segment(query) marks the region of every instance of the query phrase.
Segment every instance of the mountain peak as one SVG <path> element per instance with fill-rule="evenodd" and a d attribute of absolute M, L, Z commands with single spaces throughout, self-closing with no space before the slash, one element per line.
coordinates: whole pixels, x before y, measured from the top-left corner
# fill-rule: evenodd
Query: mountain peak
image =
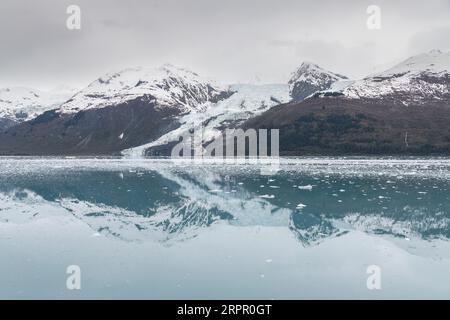
<path fill-rule="evenodd" d="M 428 52 L 418 54 L 410 57 L 402 62 L 387 70 L 383 72 L 377 74 L 374 76 L 388 76 L 396 74 L 402 74 L 435 73 L 450 72 L 450 53 L 441 51 L 442 50 L 434 49 Z"/>
<path fill-rule="evenodd" d="M 448 84 L 450 77 L 450 53 L 437 50 L 426 52 L 412 56 L 402 62 L 387 70 L 370 76 L 362 80 L 357 81 L 342 91 L 345 95 L 351 98 L 363 98 L 386 99 L 403 103 L 405 105 L 425 104 L 431 101 L 439 101 L 441 102 L 450 100 L 450 88 Z"/>
<path fill-rule="evenodd" d="M 167 73 L 176 74 L 180 74 L 191 75 L 199 77 L 199 75 L 191 70 L 178 66 L 174 65 L 170 63 L 166 63 L 157 68 L 158 69 L 163 70 L 167 72 Z"/>
<path fill-rule="evenodd" d="M 71 113 L 83 110 L 117 105 L 144 96 L 151 96 L 159 106 L 175 107 L 179 108 L 182 112 L 200 108 L 205 103 L 209 101 L 213 101 L 228 90 L 221 87 L 213 81 L 202 77 L 192 71 L 169 64 L 154 68 L 140 67 L 128 68 L 112 74 L 107 74 L 93 82 L 89 86 L 82 90 L 60 108 L 60 112 L 65 113 Z"/>
<path fill-rule="evenodd" d="M 75 91 L 74 89 L 70 90 L 70 89 L 59 90 L 58 88 L 47 92 L 27 87 L 8 87 L 4 88 L 0 88 L 0 119 L 8 119 L 14 122 L 22 122 L 31 119 L 45 111 L 58 107 L 73 95 Z"/>
<path fill-rule="evenodd" d="M 442 54 L 443 52 L 439 49 L 433 49 L 429 51 L 429 54 Z"/>
<path fill-rule="evenodd" d="M 310 61 L 303 61 L 302 64 L 301 64 L 299 69 L 323 69 L 320 67 L 316 64 Z"/>
<path fill-rule="evenodd" d="M 322 68 L 316 64 L 305 60 L 300 66 L 292 75 L 291 79 L 289 80 L 290 92 L 293 101 L 300 101 L 317 91 L 325 90 L 330 88 L 332 84 L 338 81 L 348 79 L 345 76 L 331 72 Z"/>

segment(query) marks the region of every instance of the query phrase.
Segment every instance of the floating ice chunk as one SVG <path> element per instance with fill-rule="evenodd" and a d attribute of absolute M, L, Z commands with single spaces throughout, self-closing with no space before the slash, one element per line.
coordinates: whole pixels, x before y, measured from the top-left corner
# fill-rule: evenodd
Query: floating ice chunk
<path fill-rule="evenodd" d="M 303 190 L 312 190 L 313 186 L 311 185 L 306 185 L 304 186 L 298 186 L 298 189 Z"/>
<path fill-rule="evenodd" d="M 302 209 L 306 207 L 306 205 L 301 203 L 299 203 L 296 208 L 298 209 Z"/>
<path fill-rule="evenodd" d="M 261 195 L 260 198 L 264 198 L 271 199 L 275 198 L 275 196 L 273 195 L 264 194 L 266 195 Z"/>

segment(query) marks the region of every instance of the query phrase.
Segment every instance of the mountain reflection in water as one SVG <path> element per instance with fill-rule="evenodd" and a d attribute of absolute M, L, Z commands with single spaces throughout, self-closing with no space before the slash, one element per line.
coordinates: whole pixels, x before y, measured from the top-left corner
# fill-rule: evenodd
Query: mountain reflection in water
<path fill-rule="evenodd" d="M 72 215 L 89 225 L 96 233 L 128 241 L 156 241 L 168 244 L 188 240 L 214 224 L 224 223 L 234 226 L 268 226 L 289 228 L 303 246 L 314 246 L 333 237 L 337 237 L 356 229 L 377 236 L 408 239 L 413 238 L 424 240 L 445 239 L 450 238 L 450 181 L 448 177 L 450 163 L 445 160 L 437 163 L 417 162 L 399 163 L 393 166 L 391 162 L 370 164 L 365 167 L 351 162 L 334 168 L 327 164 L 283 166 L 276 175 L 262 176 L 258 169 L 250 166 L 179 166 L 168 163 L 153 164 L 149 161 L 135 164 L 112 160 L 93 160 L 94 165 L 90 165 L 88 160 L 23 160 L 2 160 L 3 173 L 0 182 L 0 222 L 33 221 L 54 212 L 63 215 Z"/>

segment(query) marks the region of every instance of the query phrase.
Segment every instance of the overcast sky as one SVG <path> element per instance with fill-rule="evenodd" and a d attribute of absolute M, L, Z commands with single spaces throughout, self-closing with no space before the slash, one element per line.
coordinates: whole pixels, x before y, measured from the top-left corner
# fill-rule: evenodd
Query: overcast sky
<path fill-rule="evenodd" d="M 266 83 L 287 81 L 290 74 L 304 60 L 313 61 L 331 70 L 355 78 L 380 70 L 411 55 L 436 48 L 450 51 L 450 0 L 407 1 L 385 0 L 343 0 L 337 1 L 267 0 L 38 0 L 0 0 L 0 86 L 27 86 L 46 89 L 62 84 L 82 87 L 105 73 L 132 66 L 157 66 L 167 62 L 187 68 L 225 83 L 260 81 Z M 81 30 L 67 30 L 66 25 L 66 9 L 71 3 L 81 7 Z M 366 9 L 371 3 L 381 7 L 381 30 L 369 30 L 366 25 L 367 16 Z"/>

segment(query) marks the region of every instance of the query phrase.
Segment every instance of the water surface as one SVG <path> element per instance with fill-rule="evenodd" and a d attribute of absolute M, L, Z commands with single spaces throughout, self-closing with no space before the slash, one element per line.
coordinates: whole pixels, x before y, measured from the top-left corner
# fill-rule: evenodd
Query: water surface
<path fill-rule="evenodd" d="M 231 165 L 175 163 L 169 160 L 92 159 L 84 158 L 0 158 L 0 298 L 155 298 L 159 299 L 234 298 L 289 299 L 318 298 L 448 298 L 450 294 L 450 245 L 450 159 L 368 159 L 316 158 L 282 159 L 279 172 L 264 176 L 257 165 Z M 71 291 L 66 288 L 66 267 L 77 264 L 82 269 L 82 289 Z M 382 274 L 382 290 L 367 290 L 367 269 L 370 265 L 380 266 Z"/>

